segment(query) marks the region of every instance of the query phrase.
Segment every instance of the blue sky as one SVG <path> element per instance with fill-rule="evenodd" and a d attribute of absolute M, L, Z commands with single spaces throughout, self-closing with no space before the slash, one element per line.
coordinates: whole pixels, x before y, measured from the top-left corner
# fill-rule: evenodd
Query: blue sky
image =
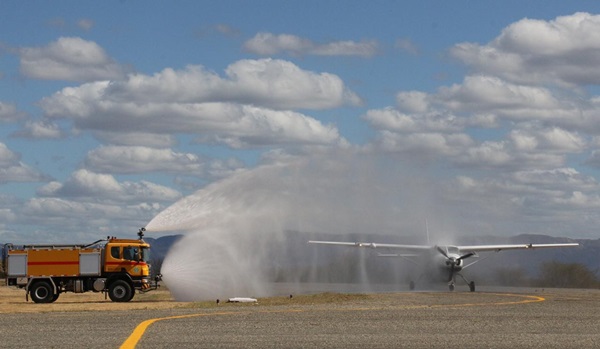
<path fill-rule="evenodd" d="M 208 185 L 273 161 L 337 149 L 415 164 L 440 187 L 440 202 L 462 210 L 445 210 L 446 216 L 459 215 L 456 229 L 470 233 L 507 235 L 525 233 L 596 238 L 600 204 L 600 99 L 597 92 L 600 81 L 600 4 L 587 1 L 422 1 L 406 2 L 302 1 L 203 1 L 157 2 L 127 1 L 79 2 L 5 1 L 0 6 L 0 96 L 0 241 L 33 242 L 96 239 L 98 235 L 118 235 L 135 231 L 172 203 Z"/>

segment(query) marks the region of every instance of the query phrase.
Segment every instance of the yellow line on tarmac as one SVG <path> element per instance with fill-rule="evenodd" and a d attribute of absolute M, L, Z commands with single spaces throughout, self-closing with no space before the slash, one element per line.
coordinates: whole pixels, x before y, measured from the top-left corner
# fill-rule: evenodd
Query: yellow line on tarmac
<path fill-rule="evenodd" d="M 432 305 L 428 307 L 432 307 L 430 308 L 441 307 L 449 308 L 456 307 L 484 306 L 492 306 L 509 305 L 524 304 L 531 303 L 542 302 L 546 300 L 544 297 L 529 295 L 514 294 L 504 293 L 486 293 L 492 295 L 508 297 L 519 297 L 526 298 L 525 300 L 515 301 L 496 302 L 490 303 L 472 303 L 450 304 L 446 304 Z"/>
<path fill-rule="evenodd" d="M 237 312 L 226 312 L 204 313 L 191 314 L 158 318 L 151 319 L 144 321 L 138 325 L 127 339 L 120 347 L 120 349 L 133 349 L 141 339 L 147 328 L 157 321 L 206 316 L 213 316 L 239 314 L 247 314 L 251 312 Z M 473 303 L 451 304 L 424 305 L 414 306 L 406 306 L 400 307 L 405 309 L 426 308 L 447 308 L 460 307 L 483 306 L 490 306 L 511 305 L 533 303 L 547 300 L 543 297 L 528 295 L 501 293 L 488 293 L 492 295 L 510 297 L 516 297 L 527 298 L 524 300 L 487 303 Z M 370 308 L 355 308 L 341 309 L 338 311 L 362 311 L 384 309 L 390 309 L 393 307 L 379 308 Z M 296 309 L 290 309 L 292 310 L 260 311 L 258 313 L 277 313 L 304 312 L 304 310 Z"/>
<path fill-rule="evenodd" d="M 158 321 L 164 320 L 168 320 L 186 318 L 206 316 L 233 315 L 231 314 L 247 314 L 251 312 L 243 312 L 237 311 L 235 312 L 226 312 L 204 313 L 191 314 L 158 318 L 151 319 L 144 321 L 138 325 L 127 339 L 120 347 L 120 349 L 130 349 L 134 348 L 141 339 L 147 328 L 152 324 Z M 259 313 L 275 313 L 298 312 L 303 312 L 303 310 L 292 309 L 292 310 L 263 311 Z"/>
<path fill-rule="evenodd" d="M 205 316 L 216 315 L 227 315 L 236 313 L 234 312 L 220 312 L 218 313 L 204 313 L 183 315 L 166 317 L 162 318 L 157 318 L 151 319 L 144 321 L 137 326 L 132 333 L 127 339 L 119 348 L 124 349 L 134 348 L 142 337 L 144 333 L 149 326 L 155 322 L 163 320 L 179 319 L 184 318 Z"/>

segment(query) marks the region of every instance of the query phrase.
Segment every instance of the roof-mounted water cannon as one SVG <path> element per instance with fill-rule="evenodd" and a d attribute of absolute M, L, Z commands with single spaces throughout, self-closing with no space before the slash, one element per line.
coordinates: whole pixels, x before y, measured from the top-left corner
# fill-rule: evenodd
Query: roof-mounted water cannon
<path fill-rule="evenodd" d="M 141 227 L 143 228 L 140 228 L 137 234 L 138 235 L 140 240 L 142 240 L 144 235 L 145 230 L 146 231 L 145 227 Z"/>

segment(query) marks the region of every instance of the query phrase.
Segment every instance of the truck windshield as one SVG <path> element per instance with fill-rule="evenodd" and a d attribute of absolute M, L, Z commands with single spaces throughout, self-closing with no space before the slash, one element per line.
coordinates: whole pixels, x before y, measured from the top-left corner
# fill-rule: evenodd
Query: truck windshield
<path fill-rule="evenodd" d="M 141 260 L 148 263 L 151 259 L 150 247 L 142 247 L 141 250 Z"/>
<path fill-rule="evenodd" d="M 129 247 L 125 247 L 123 250 L 123 258 L 127 260 L 137 260 L 138 256 L 138 248 L 130 246 Z"/>

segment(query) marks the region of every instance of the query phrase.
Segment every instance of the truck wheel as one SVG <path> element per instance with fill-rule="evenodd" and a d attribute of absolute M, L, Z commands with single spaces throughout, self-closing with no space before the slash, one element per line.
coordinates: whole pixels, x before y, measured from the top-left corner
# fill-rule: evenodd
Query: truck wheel
<path fill-rule="evenodd" d="M 121 280 L 117 280 L 110 285 L 109 290 L 109 296 L 112 301 L 117 302 L 127 302 L 133 298 L 133 291 L 129 283 L 125 281 Z"/>
<path fill-rule="evenodd" d="M 130 296 L 127 300 L 127 301 L 131 301 L 134 297 L 135 293 L 135 289 L 133 289 Z"/>
<path fill-rule="evenodd" d="M 39 281 L 34 283 L 30 290 L 30 296 L 32 300 L 36 303 L 50 303 L 54 301 L 54 293 L 52 287 L 48 282 L 44 281 Z"/>

